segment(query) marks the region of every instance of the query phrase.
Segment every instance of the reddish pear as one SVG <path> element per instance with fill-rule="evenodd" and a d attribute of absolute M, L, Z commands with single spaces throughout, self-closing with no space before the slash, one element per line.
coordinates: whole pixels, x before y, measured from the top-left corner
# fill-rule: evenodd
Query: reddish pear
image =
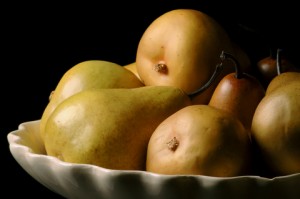
<path fill-rule="evenodd" d="M 270 49 L 270 54 L 268 57 L 262 58 L 262 59 L 258 61 L 257 66 L 259 75 L 260 75 L 259 79 L 265 88 L 266 88 L 272 79 L 278 75 L 277 66 L 277 54 L 280 53 L 281 59 L 281 66 L 283 71 L 293 71 L 295 68 L 295 66 L 289 61 L 287 57 L 282 54 L 282 49 L 278 48 L 276 50 L 273 48 Z"/>
<path fill-rule="evenodd" d="M 265 90 L 262 85 L 257 78 L 249 74 L 242 71 L 238 62 L 232 55 L 227 53 L 223 51 L 220 57 L 222 61 L 229 59 L 234 62 L 236 71 L 225 76 L 222 79 L 217 86 L 210 100 L 209 105 L 229 112 L 238 118 L 244 125 L 246 129 L 251 129 L 252 118 L 254 114 L 256 108 L 258 104 L 265 95 Z"/>

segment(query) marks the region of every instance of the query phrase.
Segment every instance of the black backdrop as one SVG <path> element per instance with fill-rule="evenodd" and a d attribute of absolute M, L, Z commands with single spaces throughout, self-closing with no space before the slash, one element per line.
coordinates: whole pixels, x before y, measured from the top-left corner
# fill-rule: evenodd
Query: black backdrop
<path fill-rule="evenodd" d="M 170 1 L 163 0 L 147 2 L 126 4 L 127 2 L 107 4 L 84 5 L 80 4 L 59 5 L 43 4 L 45 5 L 14 4 L 1 7 L 7 12 L 1 15 L 1 64 L 0 74 L 1 88 L 1 118 L 0 122 L 1 148 L 1 159 L 2 185 L 1 192 L 12 199 L 20 194 L 24 197 L 51 198 L 60 198 L 60 196 L 52 192 L 37 182 L 18 165 L 11 155 L 8 148 L 7 133 L 16 129 L 21 122 L 39 119 L 48 101 L 48 96 L 66 70 L 81 61 L 94 59 L 111 61 L 123 65 L 134 62 L 136 49 L 139 39 L 146 28 L 156 17 L 169 10 L 177 8 L 191 8 L 198 9 L 207 13 L 218 20 L 226 28 L 230 34 L 249 54 L 254 64 L 259 59 L 268 55 L 270 47 L 281 47 L 286 49 L 294 62 L 299 65 L 298 57 L 299 31 L 297 32 L 298 27 L 296 7 L 285 1 L 283 5 L 265 2 L 266 5 L 261 5 L 262 1 L 256 2 L 252 1 L 248 3 L 244 1 L 237 4 L 230 4 L 230 1 L 223 2 L 213 1 Z"/>

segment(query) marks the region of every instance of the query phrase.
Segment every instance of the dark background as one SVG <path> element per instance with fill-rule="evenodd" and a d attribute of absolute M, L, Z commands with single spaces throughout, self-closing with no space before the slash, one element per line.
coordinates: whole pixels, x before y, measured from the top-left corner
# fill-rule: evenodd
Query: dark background
<path fill-rule="evenodd" d="M 260 59 L 269 55 L 269 48 L 280 47 L 285 49 L 294 64 L 299 65 L 298 55 L 299 33 L 297 7 L 287 0 L 280 4 L 261 1 L 243 1 L 239 3 L 227 1 L 173 1 L 161 0 L 141 3 L 113 2 L 102 6 L 100 1 L 96 4 L 61 5 L 45 4 L 41 5 L 17 4 L 2 6 L 6 13 L 1 14 L 1 67 L 0 71 L 1 77 L 1 108 L 0 133 L 2 185 L 1 194 L 5 194 L 11 198 L 17 197 L 20 193 L 22 197 L 53 198 L 60 198 L 60 196 L 50 191 L 36 181 L 23 170 L 11 156 L 6 136 L 10 132 L 18 128 L 19 123 L 39 119 L 48 101 L 48 97 L 64 73 L 72 66 L 82 61 L 94 59 L 110 61 L 123 65 L 135 62 L 135 53 L 140 37 L 149 24 L 160 15 L 167 11 L 177 8 L 194 8 L 205 12 L 215 18 L 224 26 L 231 36 L 250 56 L 253 66 Z M 16 191 L 8 191 L 9 188 Z"/>

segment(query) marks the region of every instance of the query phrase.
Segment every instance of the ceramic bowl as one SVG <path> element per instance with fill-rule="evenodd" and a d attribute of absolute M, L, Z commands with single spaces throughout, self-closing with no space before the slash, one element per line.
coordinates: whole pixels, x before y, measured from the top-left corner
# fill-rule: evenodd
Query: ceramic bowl
<path fill-rule="evenodd" d="M 36 180 L 51 190 L 67 198 L 94 199 L 121 199 L 132 199 L 136 198 L 141 199 L 182 199 L 205 198 L 223 198 L 254 199 L 263 198 L 299 198 L 300 194 L 300 174 L 296 174 L 271 178 L 267 178 L 258 176 L 242 176 L 222 178 L 197 175 L 160 175 L 144 171 L 111 170 L 92 165 L 84 164 L 76 164 L 64 162 L 56 158 L 52 157 L 46 155 L 43 143 L 39 135 L 39 120 L 25 122 L 20 124 L 17 130 L 10 132 L 7 136 L 11 153 L 19 165 Z"/>

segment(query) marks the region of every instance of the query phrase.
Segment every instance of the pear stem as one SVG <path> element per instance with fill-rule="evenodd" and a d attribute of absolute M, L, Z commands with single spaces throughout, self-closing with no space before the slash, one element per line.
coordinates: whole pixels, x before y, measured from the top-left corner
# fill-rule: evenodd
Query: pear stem
<path fill-rule="evenodd" d="M 282 53 L 282 49 L 279 49 L 278 47 L 276 57 L 276 61 L 277 75 L 280 75 L 283 71 L 282 70 L 282 66 L 281 62 L 282 58 L 281 53 L 282 55 L 281 51 Z"/>
<path fill-rule="evenodd" d="M 222 62 L 219 64 L 217 64 L 213 74 L 212 75 L 208 81 L 201 87 L 197 90 L 187 95 L 191 98 L 199 94 L 200 93 L 204 92 L 214 81 L 219 75 L 223 69 L 223 64 Z"/>
<path fill-rule="evenodd" d="M 221 60 L 224 61 L 226 59 L 231 59 L 229 60 L 233 61 L 235 69 L 235 76 L 237 79 L 241 79 L 243 76 L 243 71 L 242 73 L 240 65 L 237 59 L 232 55 L 226 52 L 222 51 L 221 55 L 220 56 Z"/>

